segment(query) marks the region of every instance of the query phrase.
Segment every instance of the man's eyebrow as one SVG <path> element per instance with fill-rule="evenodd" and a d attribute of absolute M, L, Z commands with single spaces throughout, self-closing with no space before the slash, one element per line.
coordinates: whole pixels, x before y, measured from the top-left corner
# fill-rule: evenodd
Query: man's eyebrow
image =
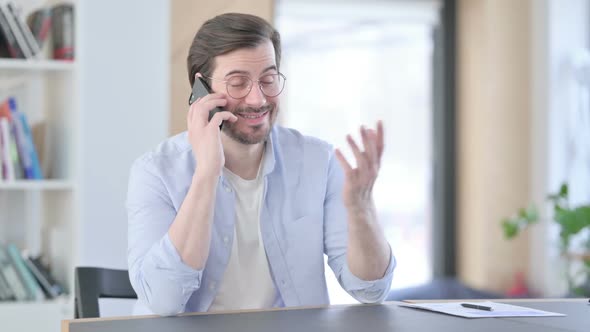
<path fill-rule="evenodd" d="M 225 75 L 225 77 L 236 74 L 240 74 L 248 76 L 249 74 L 249 72 L 244 70 L 232 70 Z M 265 73 L 271 70 L 277 70 L 277 69 L 276 65 L 271 65 L 263 70 L 262 73 Z"/>
<path fill-rule="evenodd" d="M 268 67 L 261 72 L 264 73 L 271 70 L 277 70 L 277 69 L 276 65 L 272 65 Z"/>
<path fill-rule="evenodd" d="M 239 74 L 248 75 L 249 73 L 249 72 L 242 70 L 233 70 L 231 71 L 225 75 L 225 77 L 235 74 Z"/>

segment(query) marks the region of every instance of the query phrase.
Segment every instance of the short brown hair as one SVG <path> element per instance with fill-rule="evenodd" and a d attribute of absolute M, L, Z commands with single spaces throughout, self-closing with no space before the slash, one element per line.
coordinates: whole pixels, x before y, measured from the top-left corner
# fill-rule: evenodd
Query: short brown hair
<path fill-rule="evenodd" d="M 243 48 L 254 48 L 268 40 L 272 42 L 274 49 L 277 68 L 279 67 L 281 55 L 280 35 L 268 22 L 261 18 L 253 15 L 236 13 L 227 13 L 215 17 L 205 22 L 197 32 L 190 47 L 187 62 L 189 81 L 192 87 L 197 72 L 199 72 L 205 76 L 211 76 L 214 69 L 214 57 L 221 55 Z"/>

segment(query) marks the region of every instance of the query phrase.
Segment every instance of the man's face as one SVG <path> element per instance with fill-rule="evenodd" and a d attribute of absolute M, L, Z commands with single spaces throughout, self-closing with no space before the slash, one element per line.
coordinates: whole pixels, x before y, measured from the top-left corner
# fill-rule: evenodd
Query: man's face
<path fill-rule="evenodd" d="M 254 48 L 245 48 L 215 57 L 215 70 L 213 71 L 212 90 L 226 95 L 228 101 L 225 110 L 230 111 L 239 118 L 234 124 L 226 120 L 223 125 L 222 131 L 231 138 L 243 144 L 255 144 L 263 142 L 267 139 L 273 124 L 276 120 L 279 104 L 279 98 L 265 96 L 261 90 L 257 80 L 264 79 L 265 75 L 278 73 L 276 65 L 274 48 L 271 42 L 267 41 Z M 227 80 L 231 79 L 236 80 L 235 76 L 245 76 L 253 81 L 250 93 L 242 99 L 236 99 L 228 95 L 225 82 L 218 79 Z"/>

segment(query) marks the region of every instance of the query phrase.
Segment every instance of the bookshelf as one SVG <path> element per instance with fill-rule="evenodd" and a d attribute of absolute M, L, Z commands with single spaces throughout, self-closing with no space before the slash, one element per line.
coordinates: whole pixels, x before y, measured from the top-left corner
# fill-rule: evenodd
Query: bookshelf
<path fill-rule="evenodd" d="M 39 301 L 21 301 L 0 302 L 0 320 L 5 330 L 40 331 L 59 331 L 61 319 L 73 318 L 73 272 L 78 260 L 79 246 L 78 235 L 79 231 L 80 197 L 79 173 L 81 156 L 79 144 L 80 140 L 80 84 L 79 55 L 76 51 L 76 61 L 51 60 L 49 55 L 51 42 L 49 38 L 41 55 L 35 59 L 18 59 L 0 58 L 0 100 L 10 96 L 15 97 L 18 109 L 25 113 L 31 126 L 43 173 L 43 180 L 24 180 L 0 181 L 0 244 L 12 243 L 34 255 L 42 254 L 49 263 L 53 277 L 69 292 L 55 299 Z M 51 6 L 64 1 L 23 0 L 15 1 L 22 9 L 25 16 L 40 6 Z M 74 29 L 79 26 L 81 1 L 65 1 L 74 5 Z M 81 37 L 77 32 L 75 46 Z"/>
<path fill-rule="evenodd" d="M 8 72 L 9 71 L 33 72 L 56 71 L 74 71 L 76 66 L 76 62 L 72 62 L 57 60 L 36 60 L 16 59 L 12 59 L 0 58 L 0 70 Z"/>
<path fill-rule="evenodd" d="M 73 190 L 75 185 L 72 182 L 64 180 L 19 180 L 21 181 L 4 182 L 0 182 L 0 191 L 62 191 Z"/>
<path fill-rule="evenodd" d="M 13 243 L 32 252 L 41 252 L 48 256 L 54 276 L 68 289 L 70 295 L 55 300 L 36 302 L 0 302 L 0 331 L 60 331 L 60 320 L 73 318 L 74 267 L 82 265 L 126 269 L 127 219 L 125 204 L 129 171 L 132 161 L 168 136 L 170 109 L 169 92 L 170 62 L 170 0 L 156 0 L 142 3 L 140 14 L 136 3 L 117 0 L 86 1 L 55 0 L 17 0 L 25 13 L 39 4 L 50 5 L 66 1 L 75 4 L 75 62 L 53 61 L 47 56 L 36 61 L 7 59 L 0 59 L 0 94 L 9 92 L 17 98 L 20 109 L 25 110 L 30 123 L 37 124 L 41 164 L 45 178 L 41 181 L 18 180 L 0 183 L 0 243 Z"/>

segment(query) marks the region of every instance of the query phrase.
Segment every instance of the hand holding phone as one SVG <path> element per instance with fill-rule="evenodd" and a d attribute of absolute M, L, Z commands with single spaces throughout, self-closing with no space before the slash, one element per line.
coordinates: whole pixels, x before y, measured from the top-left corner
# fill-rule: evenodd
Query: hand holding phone
<path fill-rule="evenodd" d="M 192 88 L 192 92 L 189 98 L 189 106 L 198 99 L 202 98 L 211 93 L 211 89 L 205 81 L 200 77 L 196 77 Z M 216 107 L 209 111 L 209 116 L 208 120 L 211 121 L 211 119 L 217 112 L 221 112 L 223 111 L 220 107 Z M 221 129 L 222 124 L 219 128 Z"/>
<path fill-rule="evenodd" d="M 199 177 L 215 177 L 220 175 L 225 162 L 220 130 L 223 121 L 228 121 L 233 122 L 237 121 L 237 117 L 229 112 L 222 110 L 228 101 L 222 93 L 209 93 L 204 83 L 197 77 L 193 86 L 194 93 L 190 97 L 189 102 L 190 106 L 187 115 L 188 140 L 192 148 L 194 156 L 198 163 L 195 173 L 199 173 Z"/>

